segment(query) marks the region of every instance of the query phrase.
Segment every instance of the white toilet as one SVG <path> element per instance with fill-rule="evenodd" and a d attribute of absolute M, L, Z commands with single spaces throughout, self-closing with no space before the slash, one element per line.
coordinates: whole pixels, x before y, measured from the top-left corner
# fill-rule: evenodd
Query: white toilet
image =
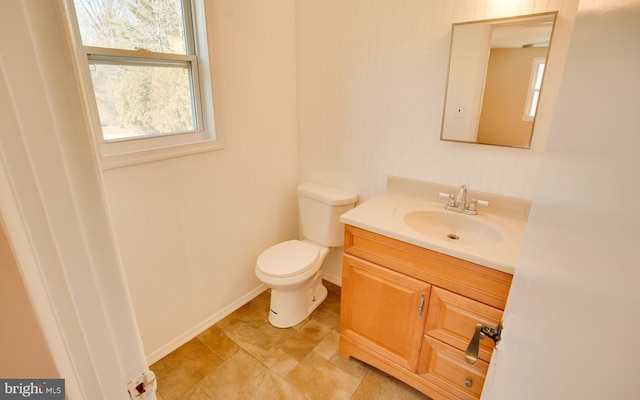
<path fill-rule="evenodd" d="M 338 217 L 354 207 L 358 197 L 357 194 L 317 183 L 307 182 L 299 185 L 297 190 L 302 240 L 290 240 L 275 245 L 262 252 L 257 259 L 255 273 L 259 280 L 271 289 L 271 298 L 269 320 L 274 327 L 284 328 L 296 325 L 309 316 L 327 297 L 327 289 L 322 285 L 320 268 L 331 247 L 343 246 L 344 228 Z"/>

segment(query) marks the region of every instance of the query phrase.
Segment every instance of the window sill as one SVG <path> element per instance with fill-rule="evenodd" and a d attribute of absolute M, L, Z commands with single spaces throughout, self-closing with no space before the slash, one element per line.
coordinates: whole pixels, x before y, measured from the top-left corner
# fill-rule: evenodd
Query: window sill
<path fill-rule="evenodd" d="M 117 154 L 107 155 L 103 155 L 100 159 L 100 166 L 102 170 L 107 170 L 119 168 L 167 159 L 185 156 L 200 153 L 218 150 L 223 148 L 222 144 L 216 140 L 205 140 L 196 142 L 174 145 L 158 148 L 148 149 Z"/>

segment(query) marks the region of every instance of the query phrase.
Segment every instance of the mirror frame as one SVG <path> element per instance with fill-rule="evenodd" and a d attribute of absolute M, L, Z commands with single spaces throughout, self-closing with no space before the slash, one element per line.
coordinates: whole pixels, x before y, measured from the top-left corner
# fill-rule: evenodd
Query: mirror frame
<path fill-rule="evenodd" d="M 452 60 L 454 48 L 455 30 L 456 26 L 468 26 L 473 25 L 484 26 L 488 26 L 490 31 L 488 47 L 480 49 L 482 51 L 487 51 L 482 82 L 477 83 L 480 91 L 478 100 L 474 100 L 474 104 L 477 105 L 477 110 L 472 117 L 475 121 L 469 121 L 469 133 L 474 130 L 477 137 L 483 101 L 485 96 L 485 89 L 489 59 L 489 54 L 492 48 L 490 43 L 494 27 L 504 26 L 535 19 L 549 18 L 549 22 L 552 24 L 547 51 L 545 58 L 545 65 L 548 64 L 552 43 L 557 21 L 558 11 L 521 15 L 517 15 L 509 17 L 462 22 L 452 24 L 448 69 L 447 73 L 446 88 L 443 108 L 440 138 L 441 141 L 476 144 L 528 149 L 530 149 L 534 131 L 537 114 L 533 117 L 527 143 L 522 145 L 517 145 L 506 143 L 488 143 L 468 140 L 445 137 L 445 131 L 447 119 L 447 107 L 452 88 Z M 542 81 L 539 92 L 538 103 L 538 110 L 544 86 L 544 80 L 547 70 L 542 75 Z M 464 114 L 465 110 L 460 110 Z"/>

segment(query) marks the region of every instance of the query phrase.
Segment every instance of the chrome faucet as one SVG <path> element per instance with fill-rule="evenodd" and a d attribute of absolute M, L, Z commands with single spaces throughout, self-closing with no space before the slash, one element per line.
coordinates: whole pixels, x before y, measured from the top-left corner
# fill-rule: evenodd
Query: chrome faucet
<path fill-rule="evenodd" d="M 464 210 L 466 207 L 466 192 L 467 190 L 465 185 L 462 185 L 459 190 L 455 198 L 454 199 L 454 208 Z"/>
<path fill-rule="evenodd" d="M 474 198 L 467 204 L 466 200 L 467 190 L 466 185 L 461 185 L 456 196 L 450 194 L 444 193 L 439 193 L 439 197 L 447 197 L 448 201 L 445 207 L 446 210 L 463 213 L 471 215 L 477 215 L 477 203 L 486 206 L 490 205 L 488 201 L 478 200 Z"/>

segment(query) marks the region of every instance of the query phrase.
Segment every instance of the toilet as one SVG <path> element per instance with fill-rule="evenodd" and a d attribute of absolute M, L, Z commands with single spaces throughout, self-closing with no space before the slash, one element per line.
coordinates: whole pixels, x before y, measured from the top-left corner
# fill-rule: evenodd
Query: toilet
<path fill-rule="evenodd" d="M 341 215 L 355 206 L 358 196 L 352 192 L 313 182 L 300 183 L 297 189 L 301 234 L 302 240 L 291 240 L 279 243 L 263 251 L 257 259 L 255 273 L 258 279 L 271 289 L 269 320 L 274 327 L 287 328 L 298 324 L 306 318 L 323 302 L 327 295 L 327 288 L 322 284 L 320 268 L 331 247 L 343 246 L 344 226 L 339 220 Z"/>

